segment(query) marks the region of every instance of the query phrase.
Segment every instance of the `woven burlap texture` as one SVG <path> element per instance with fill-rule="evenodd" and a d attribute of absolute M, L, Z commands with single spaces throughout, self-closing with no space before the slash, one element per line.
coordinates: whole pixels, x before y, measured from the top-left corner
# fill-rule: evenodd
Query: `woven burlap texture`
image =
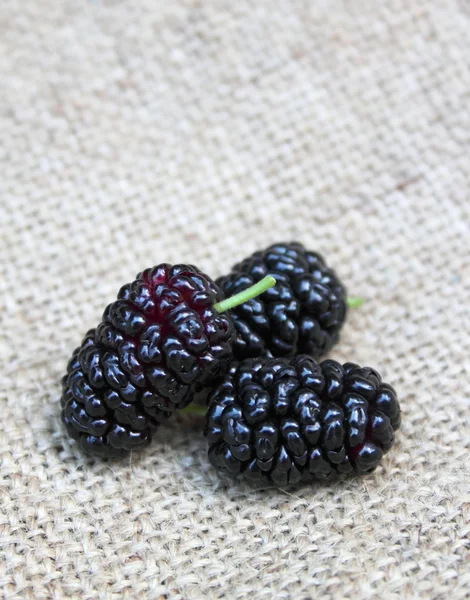
<path fill-rule="evenodd" d="M 222 599 L 388 599 L 421 598 L 462 600 L 469 597 L 469 305 L 470 7 L 468 2 L 409 0 L 385 2 L 246 0 L 5 1 L 0 15 L 0 107 L 1 207 L 0 230 L 1 489 L 0 597 L 10 600 Z M 192 262 L 216 277 L 238 260 L 274 241 L 297 239 L 323 253 L 354 295 L 365 297 L 366 304 L 351 313 L 332 357 L 374 366 L 398 389 L 405 417 L 396 445 L 373 476 L 285 489 L 257 489 L 218 475 L 208 463 L 200 418 L 176 416 L 144 453 L 114 464 L 84 457 L 66 438 L 59 421 L 60 380 L 69 356 L 87 329 L 98 323 L 103 309 L 139 270 L 160 262 Z"/>

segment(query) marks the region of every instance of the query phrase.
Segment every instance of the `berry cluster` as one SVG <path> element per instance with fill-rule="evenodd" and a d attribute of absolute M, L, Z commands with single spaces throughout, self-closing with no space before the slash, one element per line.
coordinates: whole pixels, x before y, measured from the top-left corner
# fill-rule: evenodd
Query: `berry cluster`
<path fill-rule="evenodd" d="M 276 285 L 260 296 L 233 309 L 231 316 L 238 334 L 234 346 L 234 355 L 239 360 L 250 357 L 269 356 L 292 356 L 303 353 L 316 357 L 324 355 L 339 340 L 339 333 L 346 316 L 346 290 L 332 269 L 327 266 L 319 254 L 308 251 L 299 243 L 279 243 L 257 252 L 234 266 L 231 273 L 215 281 L 227 297 L 249 287 L 270 273 L 276 278 Z"/>
<path fill-rule="evenodd" d="M 299 355 L 294 358 L 248 359 L 232 366 L 225 378 L 210 395 L 205 434 L 209 444 L 209 459 L 213 465 L 235 474 L 242 473 L 252 479 L 284 485 L 314 478 L 325 478 L 334 473 L 366 473 L 372 471 L 394 442 L 394 431 L 400 426 L 400 412 L 395 391 L 372 368 L 362 368 L 352 363 L 341 364 L 330 359 L 319 364 L 311 357 Z"/>
<path fill-rule="evenodd" d="M 122 287 L 116 300 L 105 309 L 101 323 L 86 334 L 81 345 L 73 353 L 62 381 L 62 419 L 70 436 L 87 452 L 107 457 L 118 457 L 149 444 L 155 431 L 177 409 L 181 409 L 197 398 L 207 402 L 206 429 L 210 461 L 215 467 L 260 481 L 281 485 L 333 475 L 371 472 L 394 443 L 394 431 L 400 426 L 400 410 L 395 392 L 372 368 L 326 360 L 319 364 L 313 359 L 323 355 L 336 343 L 347 312 L 346 288 L 320 255 L 306 250 L 300 243 L 278 243 L 236 264 L 231 273 L 214 281 L 194 266 L 161 264 L 139 274 L 133 282 Z"/>
<path fill-rule="evenodd" d="M 107 456 L 117 456 L 148 444 L 158 426 L 171 415 L 172 411 L 185 406 L 226 371 L 232 356 L 234 330 L 230 317 L 214 310 L 214 304 L 222 298 L 220 291 L 209 278 L 193 266 L 161 264 L 138 275 L 135 281 L 122 287 L 118 294 L 118 299 L 108 306 L 98 327 L 88 332 L 79 348 L 75 350 L 69 362 L 66 375 L 63 379 L 62 418 L 71 437 L 77 439 L 84 450 Z"/>

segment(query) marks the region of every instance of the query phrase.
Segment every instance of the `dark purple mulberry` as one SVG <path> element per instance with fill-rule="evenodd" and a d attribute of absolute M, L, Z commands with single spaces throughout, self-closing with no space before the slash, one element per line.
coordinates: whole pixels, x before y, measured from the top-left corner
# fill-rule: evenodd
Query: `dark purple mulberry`
<path fill-rule="evenodd" d="M 105 309 L 101 324 L 87 333 L 80 347 L 75 350 L 68 364 L 67 373 L 63 379 L 62 418 L 71 437 L 77 440 L 85 451 L 106 456 L 118 456 L 147 445 L 159 424 L 168 418 L 173 410 L 184 407 L 216 379 L 224 374 L 232 357 L 234 330 L 230 317 L 226 314 L 218 314 L 213 306 L 225 296 L 209 277 L 193 266 L 161 264 L 138 275 L 135 281 L 122 287 L 116 300 Z"/>
<path fill-rule="evenodd" d="M 319 254 L 308 251 L 299 243 L 277 243 L 262 251 L 255 252 L 252 256 L 234 266 L 231 273 L 215 281 L 227 297 L 231 296 L 252 285 L 270 273 L 276 278 L 277 284 L 260 296 L 233 309 L 231 314 L 238 336 L 233 348 L 237 359 L 262 356 L 292 356 L 296 354 L 308 354 L 317 358 L 325 353 L 339 340 L 339 333 L 345 319 L 347 308 L 345 287 Z"/>
<path fill-rule="evenodd" d="M 329 359 L 319 364 L 309 356 L 301 355 L 292 359 L 280 358 L 266 358 L 246 359 L 240 363 L 233 363 L 225 378 L 210 394 L 205 433 L 209 446 L 209 459 L 214 466 L 235 474 L 242 473 L 252 479 L 282 486 L 316 478 L 324 479 L 334 474 L 361 474 L 373 471 L 394 442 L 394 431 L 400 427 L 400 409 L 394 389 L 382 381 L 380 376 L 374 369 L 350 363 L 342 364 Z"/>

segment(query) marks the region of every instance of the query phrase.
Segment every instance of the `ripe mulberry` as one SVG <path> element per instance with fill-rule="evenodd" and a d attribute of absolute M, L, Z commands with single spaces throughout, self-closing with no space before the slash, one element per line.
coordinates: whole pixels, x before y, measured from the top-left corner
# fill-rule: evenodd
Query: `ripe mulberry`
<path fill-rule="evenodd" d="M 306 250 L 301 243 L 277 243 L 262 251 L 255 252 L 252 256 L 234 266 L 231 273 L 216 280 L 216 284 L 220 287 L 226 296 L 230 296 L 252 285 L 270 273 L 276 278 L 277 284 L 260 296 L 232 310 L 231 315 L 238 335 L 234 347 L 235 357 L 239 360 L 250 357 L 267 356 L 293 356 L 297 354 L 306 354 L 316 357 L 323 355 L 336 343 L 347 312 L 346 289 L 332 269 L 328 267 L 320 255 Z"/>
<path fill-rule="evenodd" d="M 122 287 L 116 300 L 106 308 L 101 324 L 87 333 L 80 347 L 75 350 L 68 364 L 67 373 L 63 379 L 62 408 L 62 419 L 70 436 L 86 451 L 104 456 L 119 456 L 148 444 L 155 429 L 176 409 L 182 408 L 217 378 L 224 374 L 233 356 L 232 346 L 235 333 L 231 318 L 226 314 L 218 314 L 213 305 L 225 297 L 209 277 L 193 266 L 160 264 L 139 274 L 135 281 Z"/>
<path fill-rule="evenodd" d="M 394 442 L 394 431 L 400 427 L 400 409 L 394 389 L 382 381 L 380 376 L 374 369 L 350 363 L 342 364 L 328 359 L 320 364 L 310 357 L 300 355 L 292 359 L 280 358 L 246 359 L 240 363 L 233 363 L 225 378 L 210 394 L 205 433 L 209 446 L 209 459 L 214 466 L 234 474 L 241 473 L 254 480 L 281 485 L 318 478 L 323 479 L 335 474 L 361 474 L 373 471 Z"/>

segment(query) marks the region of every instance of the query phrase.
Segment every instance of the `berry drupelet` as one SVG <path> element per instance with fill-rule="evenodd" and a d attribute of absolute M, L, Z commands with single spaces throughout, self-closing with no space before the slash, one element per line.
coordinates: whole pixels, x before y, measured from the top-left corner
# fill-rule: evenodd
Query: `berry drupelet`
<path fill-rule="evenodd" d="M 238 361 L 249 357 L 268 356 L 291 356 L 302 353 L 317 357 L 326 353 L 339 339 L 339 333 L 345 319 L 347 309 L 346 290 L 332 269 L 327 266 L 319 254 L 307 251 L 301 243 L 278 243 L 258 252 L 234 266 L 231 273 L 215 281 L 227 297 L 249 287 L 270 273 L 278 283 L 259 297 L 232 310 L 231 315 L 238 335 L 234 345 L 234 353 Z"/>
<path fill-rule="evenodd" d="M 242 474 L 260 482 L 273 483 L 281 486 L 317 478 L 324 479 L 334 474 L 361 474 L 373 471 L 394 442 L 394 431 L 400 427 L 400 409 L 394 389 L 382 381 L 380 376 L 374 369 L 350 363 L 342 364 L 329 359 L 319 364 L 311 357 L 300 355 L 292 359 L 280 358 L 246 359 L 240 363 L 233 363 L 225 378 L 210 394 L 205 433 L 209 446 L 209 459 L 214 466 L 234 474 Z"/>
<path fill-rule="evenodd" d="M 63 380 L 62 419 L 70 436 L 86 451 L 105 456 L 118 456 L 147 445 L 159 424 L 168 418 L 173 410 L 186 406 L 196 394 L 225 372 L 231 359 L 234 330 L 230 317 L 217 311 L 214 305 L 225 297 L 210 278 L 193 266 L 160 264 L 139 274 L 135 281 L 122 287 L 116 300 L 106 308 L 101 324 L 87 333 L 80 347 L 74 351 Z"/>

